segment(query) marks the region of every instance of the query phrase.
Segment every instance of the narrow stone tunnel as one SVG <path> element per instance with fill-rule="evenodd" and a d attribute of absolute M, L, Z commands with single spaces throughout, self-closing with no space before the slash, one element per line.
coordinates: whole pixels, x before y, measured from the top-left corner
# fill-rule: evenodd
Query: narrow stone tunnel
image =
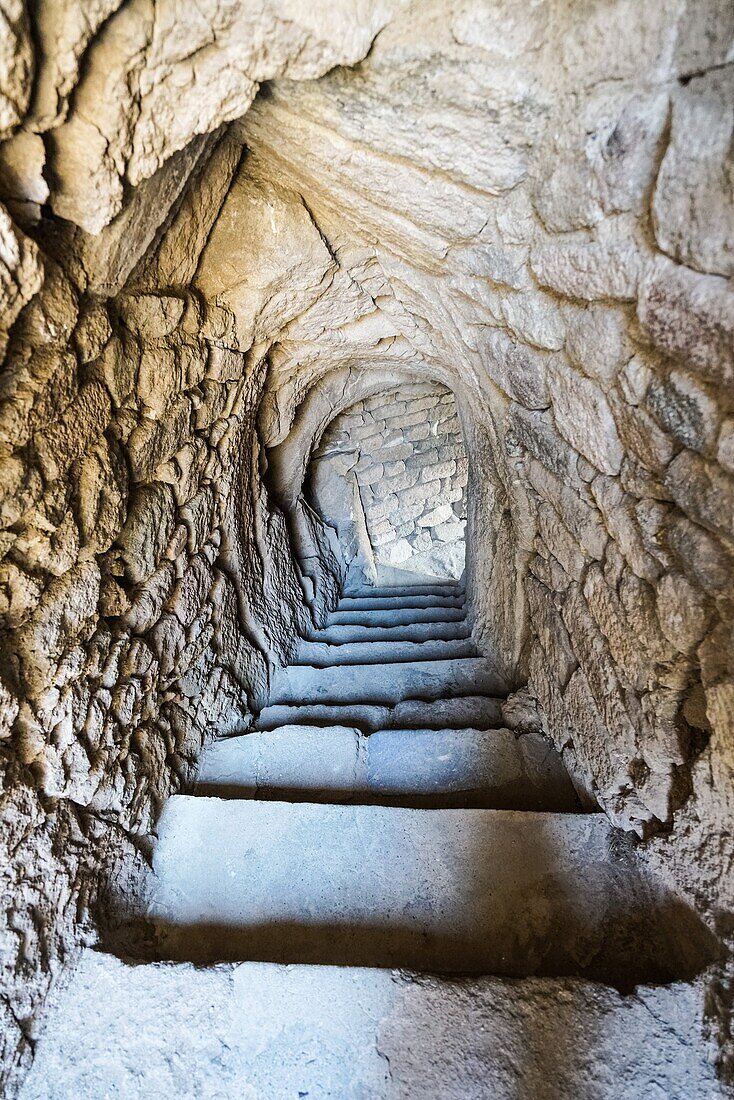
<path fill-rule="evenodd" d="M 347 0 L 339 5 L 101 0 L 93 5 L 0 0 L 0 757 L 2 772 L 0 1087 L 8 1097 L 423 1097 L 723 1097 L 731 1094 L 734 896 L 734 577 L 733 8 L 723 0 L 480 0 Z"/>
<path fill-rule="evenodd" d="M 353 405 L 332 422 L 311 459 L 309 470 L 310 497 L 322 519 L 337 532 L 348 574 L 373 584 L 434 578 L 461 578 L 465 562 L 466 492 L 468 464 L 453 394 L 442 386 L 413 384 Z"/>

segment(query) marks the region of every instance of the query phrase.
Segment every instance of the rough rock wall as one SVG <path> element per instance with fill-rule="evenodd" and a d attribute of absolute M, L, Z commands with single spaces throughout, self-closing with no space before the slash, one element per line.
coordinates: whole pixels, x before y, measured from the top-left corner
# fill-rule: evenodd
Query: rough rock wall
<path fill-rule="evenodd" d="M 0 410 L 5 485 L 0 586 L 2 605 L 3 888 L 8 922 L 3 935 L 4 1053 L 10 1062 L 19 1039 L 33 1036 L 36 1001 L 83 931 L 101 884 L 98 868 L 108 859 L 110 868 L 144 841 L 167 794 L 186 781 L 205 736 L 243 726 L 267 689 L 268 661 L 281 661 L 302 620 L 302 594 L 292 567 L 282 520 L 270 513 L 261 488 L 254 421 L 266 368 L 261 358 L 243 356 L 197 295 L 178 286 L 143 289 L 136 278 L 112 301 L 85 294 L 50 257 L 45 257 L 45 284 L 11 334 L 2 381 L 5 399 Z"/>
<path fill-rule="evenodd" d="M 453 394 L 444 387 L 428 384 L 411 384 L 356 403 L 332 421 L 311 460 L 310 489 L 321 516 L 339 530 L 340 542 L 349 546 L 365 572 L 376 577 L 380 567 L 395 567 L 427 576 L 459 578 L 464 570 L 468 465 Z M 355 530 L 355 511 L 369 538 L 362 546 Z"/>
<path fill-rule="evenodd" d="M 313 5 L 302 20 L 297 12 L 211 8 L 181 15 L 174 4 L 38 4 L 30 17 L 19 0 L 0 6 L 0 135 L 0 197 L 0 343 L 0 745 L 3 919 L 0 923 L 0 1090 L 10 1092 L 31 1052 L 44 992 L 81 940 L 91 937 L 109 894 L 124 895 L 165 797 L 186 782 L 205 737 L 244 725 L 267 691 L 269 668 L 282 662 L 308 615 L 282 515 L 272 509 L 264 492 L 256 419 L 267 370 L 266 347 L 252 349 L 227 305 L 206 296 L 222 264 L 210 232 L 239 167 L 242 145 L 224 134 L 219 123 L 242 113 L 257 90 L 257 79 L 280 72 L 312 77 L 363 54 L 380 24 L 377 8 L 361 4 L 362 21 L 345 8 L 345 22 Z M 281 323 L 311 301 L 308 292 L 282 306 Z M 242 58 L 243 32 L 253 58 Z M 256 253 L 267 232 L 248 245 Z"/>

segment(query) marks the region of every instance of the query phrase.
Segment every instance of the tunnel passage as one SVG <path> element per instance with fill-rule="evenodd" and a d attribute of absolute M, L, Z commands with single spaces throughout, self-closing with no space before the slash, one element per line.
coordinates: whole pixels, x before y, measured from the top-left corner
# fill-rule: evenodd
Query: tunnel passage
<path fill-rule="evenodd" d="M 407 384 L 355 403 L 332 421 L 312 454 L 307 483 L 307 497 L 323 519 L 337 530 L 347 569 L 374 583 L 389 584 L 415 576 L 459 580 L 465 565 L 468 463 L 453 393 L 439 383 Z"/>
<path fill-rule="evenodd" d="M 191 782 L 203 750 L 216 740 L 236 741 L 264 712 L 279 675 L 325 682 L 333 694 L 310 715 L 318 734 L 325 704 L 349 724 L 336 736 L 350 765 L 406 745 L 404 701 L 388 706 L 383 643 L 390 643 L 398 685 L 414 678 L 403 666 L 425 645 L 433 682 L 456 684 L 453 661 L 491 660 L 525 703 L 497 703 L 505 733 L 454 738 L 457 707 L 437 718 L 422 689 L 413 730 L 424 745 L 466 740 L 469 763 L 501 745 L 518 776 L 532 730 L 551 740 L 573 780 L 605 810 L 611 829 L 635 833 L 639 860 L 692 903 L 714 930 L 734 929 L 734 598 L 734 244 L 731 234 L 732 6 L 730 0 L 591 1 L 348 0 L 346 4 L 150 4 L 145 0 L 81 5 L 15 0 L 3 6 L 0 60 L 0 756 L 1 787 L 0 1092 L 32 1057 L 47 995 L 62 967 L 108 910 L 107 881 L 125 882 L 151 845 L 163 805 Z M 338 540 L 305 498 L 309 458 L 336 415 L 382 391 L 437 378 L 455 394 L 469 461 L 463 624 L 454 608 L 373 609 L 375 625 L 336 605 L 344 586 Z M 734 983 L 718 976 L 694 997 L 734 1074 L 729 1012 Z M 649 1020 L 595 1049 L 602 1075 L 613 1045 L 637 1071 L 647 1048 Z M 681 1086 L 629 1084 L 629 1094 L 695 1095 L 688 1056 Z M 359 713 L 343 697 L 361 658 Z M 304 783 L 307 735 L 288 737 Z M 570 1095 L 610 1095 L 588 1079 L 571 1082 Z M 507 1088 L 531 1097 L 549 1091 L 517 1076 Z M 538 1019 L 554 1016 L 554 998 L 531 998 Z M 576 1015 L 608 1038 L 607 1023 L 582 1007 Z M 598 813 L 570 826 L 605 828 Z M 312 738 L 315 760 L 325 762 L 324 739 Z M 633 1030 L 645 1048 L 629 1056 Z M 522 931 L 522 908 L 507 909 Z"/>

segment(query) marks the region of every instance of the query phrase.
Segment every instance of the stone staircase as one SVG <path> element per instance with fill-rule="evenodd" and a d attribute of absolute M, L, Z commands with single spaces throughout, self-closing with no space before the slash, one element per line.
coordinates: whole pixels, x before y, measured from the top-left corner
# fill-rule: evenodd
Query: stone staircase
<path fill-rule="evenodd" d="M 503 680 L 472 644 L 459 586 L 445 584 L 349 592 L 323 628 L 300 642 L 294 663 L 274 676 L 270 700 L 250 732 L 215 742 L 203 756 L 195 792 L 170 798 L 160 822 L 149 916 L 156 947 L 136 962 L 89 952 L 59 1002 L 23 1097 L 162 1096 L 280 1098 L 529 1097 L 715 1096 L 711 1074 L 692 1029 L 701 1012 L 694 984 L 638 986 L 692 978 L 712 956 L 708 935 L 686 906 L 642 874 L 627 846 L 601 814 L 584 812 L 557 752 L 537 733 L 518 734 L 502 726 Z M 566 1027 L 587 1043 L 587 1056 L 571 1053 Z M 147 1030 L 121 1024 L 131 1003 Z M 616 1028 L 627 1046 L 606 1043 Z M 569 1048 L 568 1061 L 560 1065 L 557 1045 Z M 638 985 L 636 999 L 620 995 Z M 68 1026 L 82 1015 L 85 1028 Z"/>

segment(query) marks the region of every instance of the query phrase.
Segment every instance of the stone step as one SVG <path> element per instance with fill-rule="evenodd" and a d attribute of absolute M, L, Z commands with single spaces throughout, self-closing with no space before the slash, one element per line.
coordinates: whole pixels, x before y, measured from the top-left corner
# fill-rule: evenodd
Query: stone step
<path fill-rule="evenodd" d="M 373 703 L 393 705 L 408 699 L 435 700 L 474 694 L 498 694 L 506 690 L 506 685 L 493 663 L 481 656 L 456 659 L 394 663 L 386 666 L 367 664 L 334 666 L 327 668 L 304 666 L 289 666 L 277 671 L 273 678 L 270 694 L 270 704 L 298 704 L 305 700 L 311 703 Z"/>
<path fill-rule="evenodd" d="M 464 608 L 456 607 L 427 607 L 429 608 L 358 610 L 335 611 L 328 614 L 326 625 L 352 624 L 370 626 L 381 626 L 385 627 L 419 623 L 438 623 L 459 622 L 465 619 Z"/>
<path fill-rule="evenodd" d="M 428 807 L 476 807 L 567 812 L 580 811 L 578 799 L 558 753 L 536 733 L 519 737 L 510 730 L 380 730 L 367 737 L 357 729 L 342 727 L 285 726 L 278 729 L 219 740 L 208 747 L 201 760 L 196 793 L 223 798 L 264 798 L 294 801 L 329 802 L 346 801 Z"/>
<path fill-rule="evenodd" d="M 306 640 L 332 644 L 342 644 L 347 642 L 388 641 L 411 641 L 415 642 L 462 639 L 470 637 L 471 631 L 468 623 L 463 619 L 455 622 L 434 622 L 407 624 L 395 626 L 368 626 L 357 624 L 334 625 L 313 631 Z"/>
<path fill-rule="evenodd" d="M 367 664 L 457 659 L 477 656 L 476 646 L 470 638 L 451 640 L 439 640 L 435 639 L 423 641 L 394 640 L 382 641 L 374 640 L 343 643 L 339 645 L 330 645 L 323 642 L 311 640 L 300 640 L 293 659 L 294 664 L 322 667 L 351 664 Z"/>
<path fill-rule="evenodd" d="M 687 906 L 643 877 L 604 815 L 535 813 L 481 809 L 407 809 L 390 806 L 332 805 L 174 796 L 168 800 L 159 822 L 149 914 L 162 957 L 197 962 L 242 959 L 288 963 L 393 966 L 441 972 L 578 975 L 632 985 L 637 981 L 665 981 L 690 976 L 713 958 L 713 937 Z"/>
<path fill-rule="evenodd" d="M 438 607 L 457 608 L 464 608 L 464 595 L 406 595 L 399 597 L 370 597 L 366 596 L 352 597 L 343 596 L 337 604 L 337 611 L 383 610 L 388 611 Z"/>
<path fill-rule="evenodd" d="M 353 598 L 365 597 L 378 598 L 402 598 L 408 596 L 422 595 L 453 596 L 464 595 L 464 586 L 456 582 L 428 582 L 421 584 L 394 586 L 371 586 L 349 587 L 344 590 L 343 596 Z"/>
<path fill-rule="evenodd" d="M 131 961 L 86 949 L 70 977 L 52 994 L 47 1024 L 36 1044 L 35 1061 L 20 1091 L 21 1100 L 97 1100 L 103 1097 L 137 1100 L 178 1097 L 184 1100 L 413 1100 L 486 1100 L 487 1096 L 505 1100 L 636 1100 L 655 1097 L 671 1100 L 723 1100 L 726 1094 L 706 1053 L 703 991 L 698 983 L 637 987 L 634 996 L 623 996 L 611 987 L 576 978 L 445 978 L 379 969 L 244 962 L 207 968 Z"/>
<path fill-rule="evenodd" d="M 382 729 L 424 729 L 462 728 L 491 729 L 502 725 L 502 699 L 494 696 L 469 695 L 464 697 L 429 701 L 407 700 L 394 706 L 357 704 L 345 705 L 311 704 L 273 705 L 263 708 L 253 726 L 254 730 L 270 730 L 286 725 L 303 725 L 323 727 L 336 726 L 355 727 L 366 733 Z"/>

